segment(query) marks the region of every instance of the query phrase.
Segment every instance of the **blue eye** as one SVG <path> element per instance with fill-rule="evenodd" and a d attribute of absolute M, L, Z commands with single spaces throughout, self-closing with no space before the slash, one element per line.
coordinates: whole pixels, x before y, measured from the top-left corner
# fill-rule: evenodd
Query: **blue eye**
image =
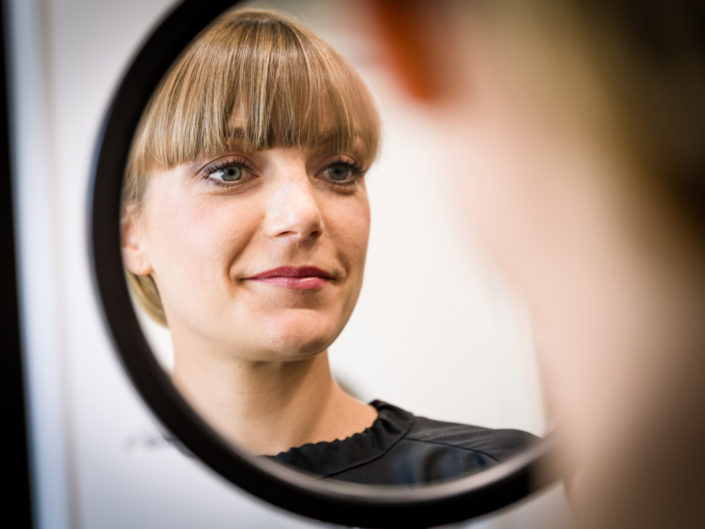
<path fill-rule="evenodd" d="M 254 167 L 247 159 L 233 158 L 228 158 L 216 161 L 202 169 L 200 176 L 209 184 L 216 185 L 225 188 L 232 189 L 239 188 L 249 182 L 256 178 Z"/>
<path fill-rule="evenodd" d="M 350 167 L 342 163 L 336 163 L 325 169 L 326 176 L 332 180 L 337 182 L 341 182 L 346 180 L 349 178 L 352 171 Z"/>
<path fill-rule="evenodd" d="M 363 173 L 362 169 L 358 167 L 355 163 L 344 161 L 340 161 L 331 164 L 323 170 L 324 176 L 333 183 L 338 184 L 354 184 Z"/>
<path fill-rule="evenodd" d="M 229 164 L 220 167 L 214 168 L 208 172 L 209 178 L 224 182 L 236 182 L 242 179 L 244 173 L 242 165 L 229 163 Z"/>

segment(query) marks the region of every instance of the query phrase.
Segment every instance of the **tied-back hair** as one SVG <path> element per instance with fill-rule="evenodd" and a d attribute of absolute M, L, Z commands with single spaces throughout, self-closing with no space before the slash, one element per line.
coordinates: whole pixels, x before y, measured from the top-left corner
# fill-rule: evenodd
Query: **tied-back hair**
<path fill-rule="evenodd" d="M 336 151 L 354 153 L 365 169 L 374 161 L 379 143 L 380 123 L 372 97 L 355 71 L 333 48 L 296 22 L 272 11 L 248 9 L 228 11 L 202 32 L 180 56 L 162 81 L 143 114 L 132 144 L 124 181 L 122 197 L 124 209 L 139 214 L 151 171 L 157 168 L 167 169 L 202 156 L 211 156 L 227 152 L 233 143 L 248 152 L 270 148 L 299 146 L 313 149 L 325 145 Z M 138 276 L 126 270 L 129 286 L 141 305 L 152 318 L 165 326 L 166 320 L 156 284 L 151 276 Z"/>

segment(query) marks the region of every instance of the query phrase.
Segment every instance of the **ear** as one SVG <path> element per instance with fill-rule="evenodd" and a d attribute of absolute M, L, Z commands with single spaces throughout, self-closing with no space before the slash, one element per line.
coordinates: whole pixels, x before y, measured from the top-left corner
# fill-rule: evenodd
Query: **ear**
<path fill-rule="evenodd" d="M 123 207 L 120 226 L 121 232 L 121 246 L 124 265 L 129 271 L 136 275 L 148 275 L 153 273 L 153 269 L 146 252 L 146 239 L 143 228 L 143 220 L 141 216 L 134 205 L 128 205 Z"/>

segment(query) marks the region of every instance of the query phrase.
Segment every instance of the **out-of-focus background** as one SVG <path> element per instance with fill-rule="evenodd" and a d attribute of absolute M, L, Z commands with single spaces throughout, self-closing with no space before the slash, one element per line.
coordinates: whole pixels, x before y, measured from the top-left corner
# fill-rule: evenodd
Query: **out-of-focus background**
<path fill-rule="evenodd" d="M 34 523 L 39 528 L 210 527 L 313 527 L 319 524 L 285 513 L 239 491 L 195 459 L 189 458 L 164 441 L 162 427 L 137 394 L 122 369 L 102 317 L 90 270 L 88 243 L 89 171 L 99 127 L 115 85 L 140 43 L 174 2 L 167 0 L 11 0 L 3 3 L 8 70 L 10 147 L 12 155 L 18 282 Z M 543 433 L 543 419 L 530 335 L 523 311 L 506 293 L 499 279 L 480 256 L 456 242 L 469 234 L 447 205 L 450 191 L 434 168 L 445 136 L 432 116 L 398 93 L 371 43 L 354 32 L 355 2 L 309 1 L 266 3 L 291 13 L 337 47 L 356 66 L 376 97 L 385 127 L 380 160 L 367 176 L 373 219 L 365 286 L 351 323 L 331 349 L 333 369 L 343 384 L 363 399 L 382 398 L 423 415 L 490 426 L 507 426 Z M 474 523 L 473 527 L 542 527 L 541 518 L 561 493 L 555 490 Z M 152 329 L 157 350 L 168 356 L 168 337 Z"/>

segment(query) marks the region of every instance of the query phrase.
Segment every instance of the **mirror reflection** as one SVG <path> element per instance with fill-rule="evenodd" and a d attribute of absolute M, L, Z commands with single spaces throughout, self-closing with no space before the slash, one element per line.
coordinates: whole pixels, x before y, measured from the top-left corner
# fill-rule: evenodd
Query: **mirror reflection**
<path fill-rule="evenodd" d="M 122 240 L 125 272 L 148 335 L 177 388 L 206 421 L 237 446 L 315 475 L 356 483 L 413 486 L 448 480 L 487 468 L 526 448 L 543 429 L 530 336 L 521 312 L 480 257 L 458 248 L 457 240 L 468 235 L 445 208 L 447 190 L 440 189 L 434 170 L 444 140 L 439 125 L 410 101 L 399 99 L 385 78 L 379 56 L 346 26 L 355 9 L 338 3 L 335 18 L 321 6 L 298 18 L 327 29 L 319 36 L 270 3 L 275 10 L 247 7 L 227 12 L 197 38 L 172 67 L 145 112 L 135 136 L 123 187 Z"/>

